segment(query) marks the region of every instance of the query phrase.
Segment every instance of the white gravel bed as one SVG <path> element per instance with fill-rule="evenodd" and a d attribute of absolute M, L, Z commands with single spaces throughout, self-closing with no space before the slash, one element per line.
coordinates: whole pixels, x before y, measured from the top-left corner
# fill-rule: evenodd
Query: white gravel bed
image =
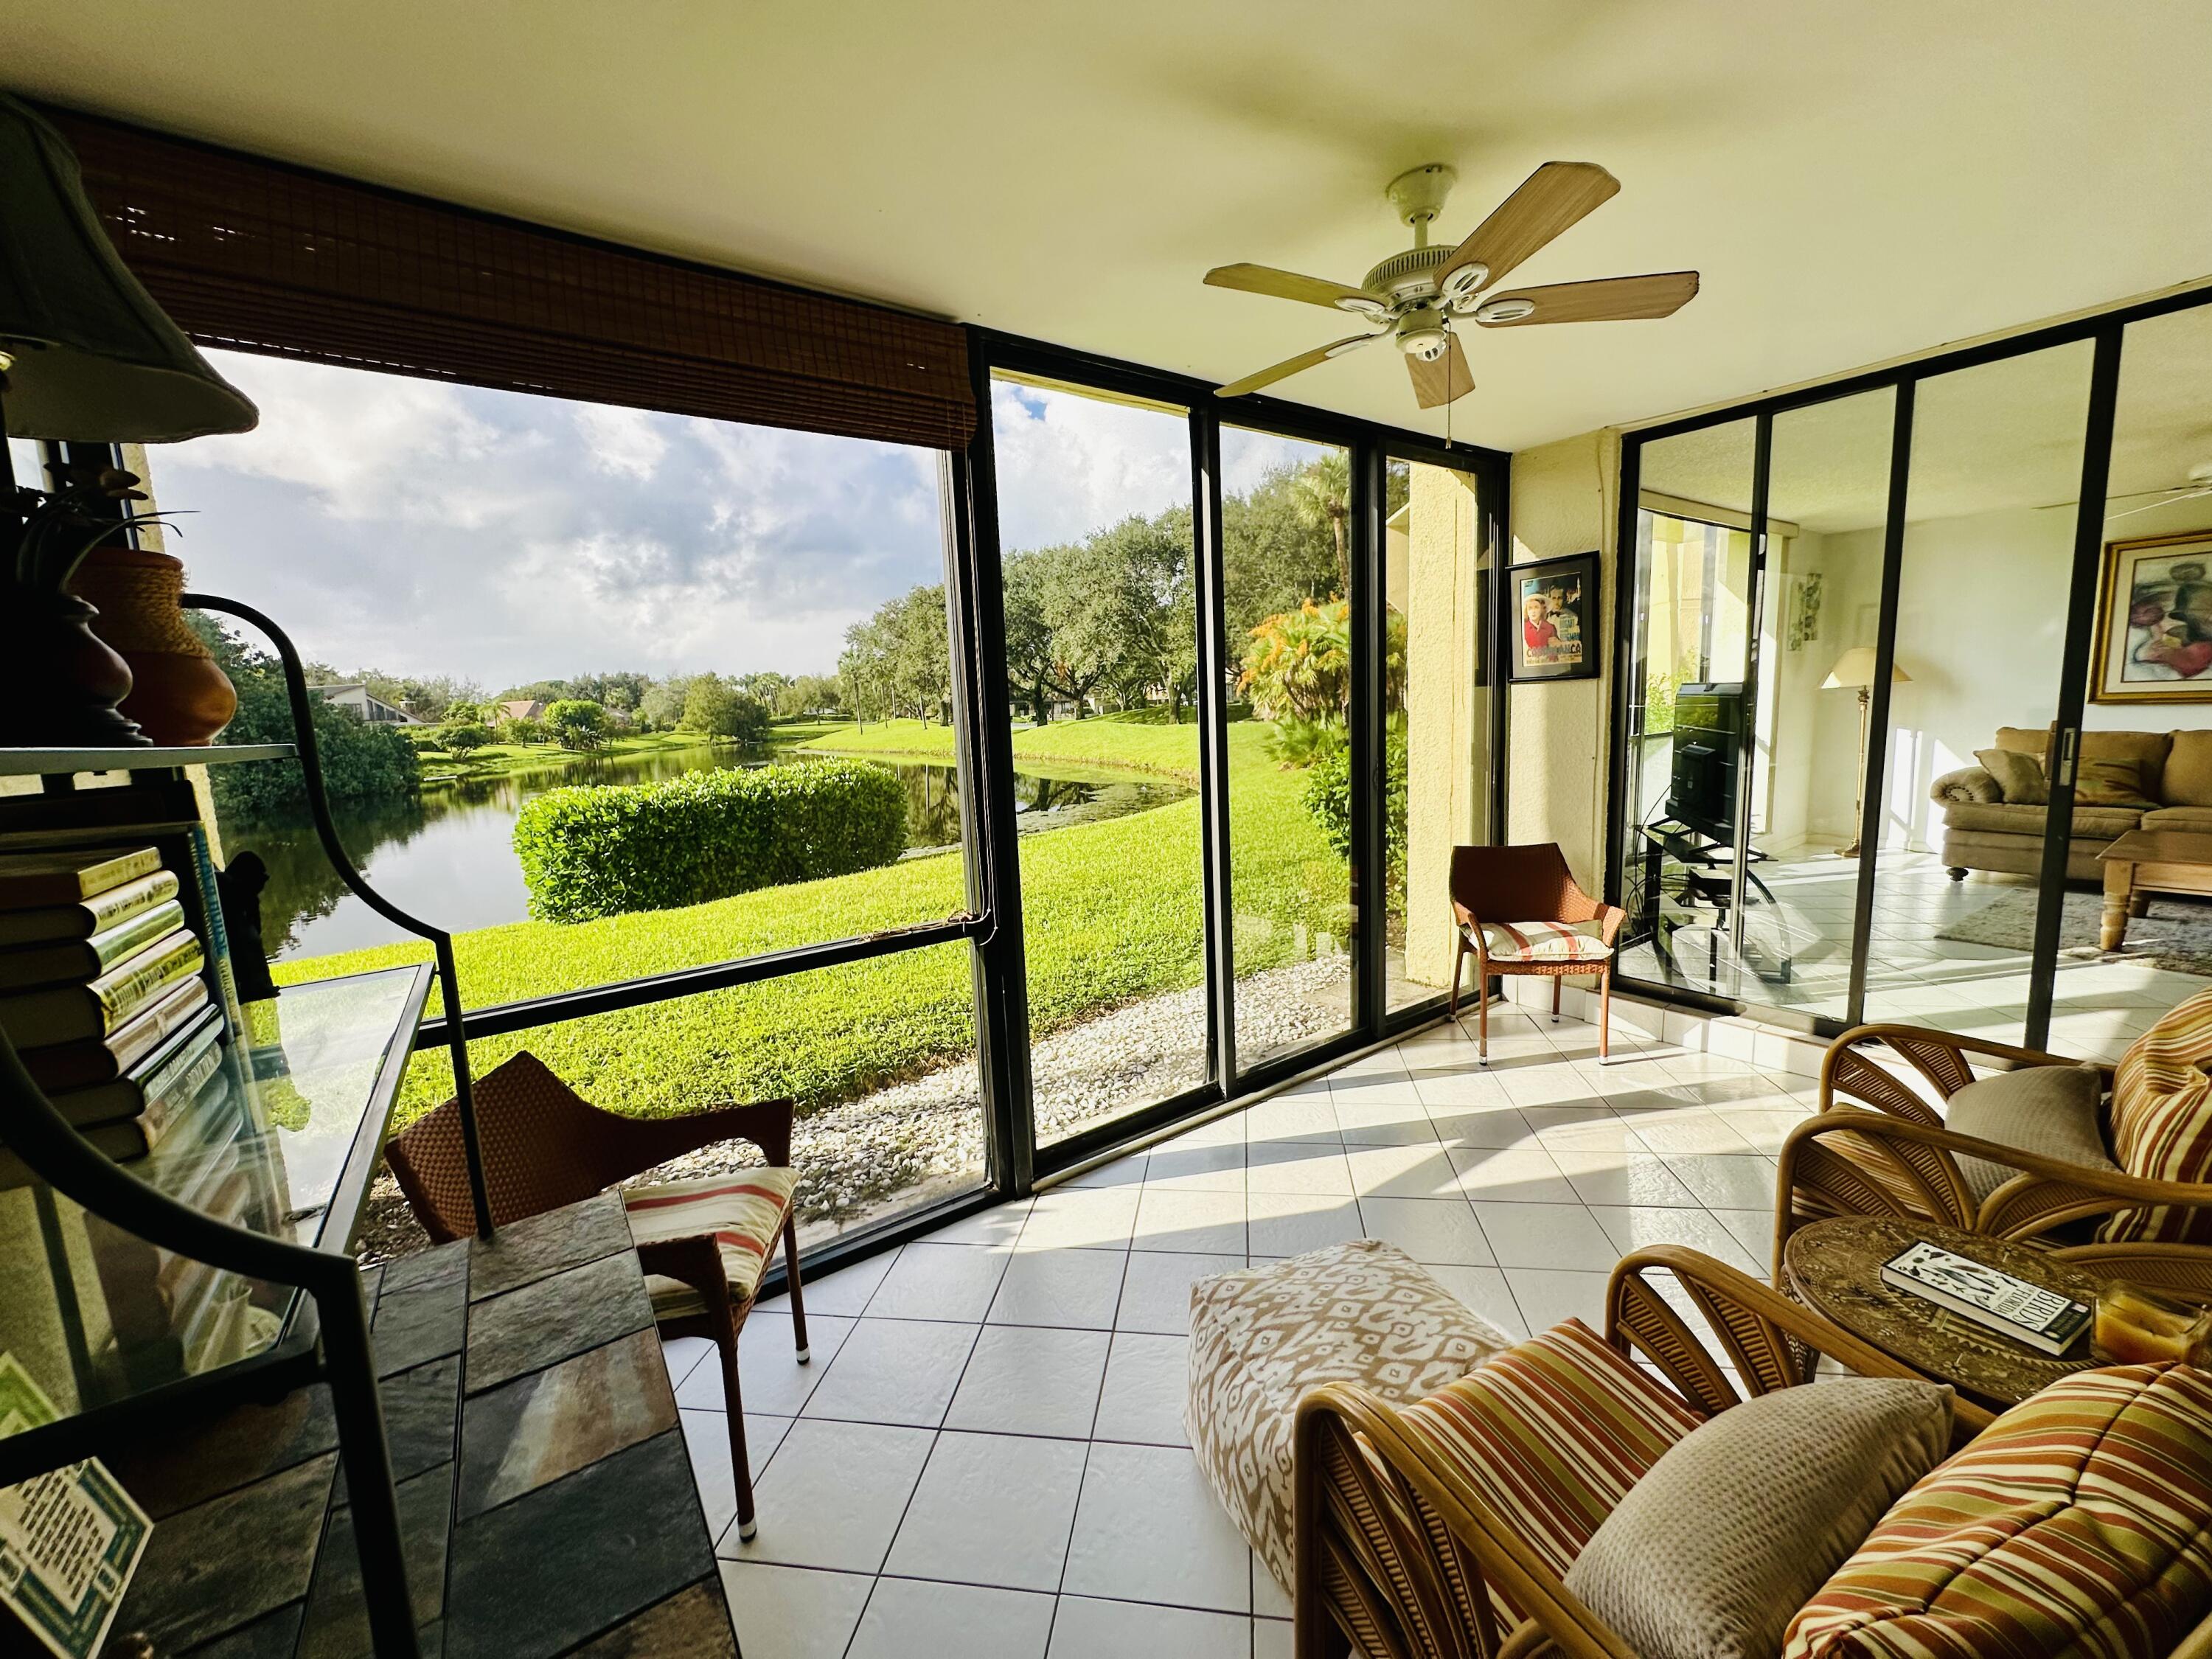
<path fill-rule="evenodd" d="M 974 1063 L 963 1061 L 804 1118 L 795 1126 L 793 1163 L 801 1173 L 797 1202 L 800 1221 L 848 1225 L 915 1188 L 933 1187 L 950 1190 L 980 1175 L 983 1165 L 983 1111 Z M 1039 1140 L 1053 1140 L 1123 1110 L 1129 1103 L 1158 1099 L 1196 1085 L 1206 1077 L 1207 1003 L 1202 986 L 1133 1003 L 1043 1039 L 1031 1051 Z M 1244 1052 L 1292 1046 L 1343 1027 L 1350 958 L 1334 956 L 1264 972 L 1238 981 L 1238 1044 Z M 374 1183 L 356 1251 L 366 1261 L 411 1253 L 428 1244 L 387 1172 Z M 638 1178 L 662 1182 L 719 1174 L 758 1162 L 749 1146 L 734 1142 L 691 1153 Z"/>

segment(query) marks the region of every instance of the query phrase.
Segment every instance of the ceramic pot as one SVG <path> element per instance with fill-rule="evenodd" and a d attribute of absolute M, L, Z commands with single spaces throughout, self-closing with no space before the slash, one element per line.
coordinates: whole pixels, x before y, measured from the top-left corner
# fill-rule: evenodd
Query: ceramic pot
<path fill-rule="evenodd" d="M 92 550 L 70 580 L 70 589 L 96 609 L 91 630 L 120 656 L 130 670 L 133 683 L 120 712 L 136 722 L 154 744 L 167 746 L 200 746 L 209 744 L 237 711 L 236 693 L 205 646 L 186 624 L 179 604 L 185 574 L 180 560 L 152 550 L 102 546 Z"/>

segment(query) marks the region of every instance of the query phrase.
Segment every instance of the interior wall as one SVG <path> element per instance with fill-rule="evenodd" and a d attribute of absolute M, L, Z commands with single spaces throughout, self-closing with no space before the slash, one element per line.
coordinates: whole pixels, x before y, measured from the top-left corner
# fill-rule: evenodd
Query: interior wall
<path fill-rule="evenodd" d="M 1597 678 L 1509 687 L 1506 777 L 1507 839 L 1515 843 L 1558 842 L 1579 882 L 1593 894 L 1603 890 L 1607 784 L 1617 583 L 1615 549 L 1620 449 L 1619 433 L 1605 429 L 1518 453 L 1511 458 L 1510 565 L 1597 549 L 1600 552 L 1599 629 L 1590 645 L 1601 666 Z"/>

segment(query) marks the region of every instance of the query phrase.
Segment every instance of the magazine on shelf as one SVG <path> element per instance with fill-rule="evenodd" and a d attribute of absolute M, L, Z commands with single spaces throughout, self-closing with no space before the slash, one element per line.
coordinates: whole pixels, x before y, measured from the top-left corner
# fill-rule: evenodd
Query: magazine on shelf
<path fill-rule="evenodd" d="M 1897 1291 L 1931 1302 L 1981 1326 L 2055 1358 L 2065 1354 L 2090 1327 L 2094 1311 L 2088 1305 L 1925 1241 L 1917 1241 L 1883 1266 L 1882 1282 Z"/>

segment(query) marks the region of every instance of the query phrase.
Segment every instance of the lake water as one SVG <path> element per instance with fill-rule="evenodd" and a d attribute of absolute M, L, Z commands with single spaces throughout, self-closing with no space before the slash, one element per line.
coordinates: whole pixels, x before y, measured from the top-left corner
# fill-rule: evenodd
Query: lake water
<path fill-rule="evenodd" d="M 426 786 L 419 802 L 338 805 L 336 813 L 348 852 L 381 895 L 404 910 L 457 933 L 528 918 L 527 894 L 512 844 L 512 830 L 522 804 L 548 789 L 574 784 L 624 784 L 671 778 L 690 771 L 763 765 L 758 751 L 705 746 L 627 757 L 577 756 L 530 774 Z M 314 957 L 393 942 L 406 936 L 343 887 L 304 816 L 296 821 L 222 823 L 226 856 L 254 850 L 269 866 L 271 879 L 261 899 L 265 944 L 273 960 Z M 1144 811 L 1186 798 L 1194 792 L 1170 778 L 1055 769 L 1054 774 L 1017 773 L 1017 827 L 1026 835 Z M 958 805 L 951 765 L 868 757 L 897 773 L 908 788 L 909 852 L 954 847 L 959 842 Z"/>

